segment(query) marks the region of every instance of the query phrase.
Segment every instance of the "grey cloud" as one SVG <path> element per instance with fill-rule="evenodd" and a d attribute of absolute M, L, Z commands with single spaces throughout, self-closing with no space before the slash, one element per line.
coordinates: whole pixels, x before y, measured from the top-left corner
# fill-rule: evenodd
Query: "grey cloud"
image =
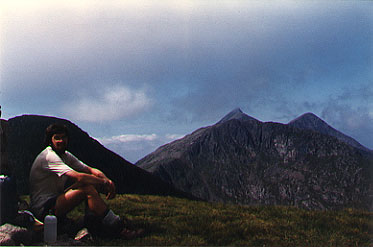
<path fill-rule="evenodd" d="M 58 17 L 48 16 L 46 24 L 44 19 L 38 19 L 34 25 L 41 24 L 41 33 L 33 33 L 33 29 L 16 25 L 9 27 L 8 39 L 10 48 L 19 49 L 19 53 L 24 55 L 15 58 L 15 63 L 10 60 L 9 65 L 24 65 L 31 68 L 38 78 L 55 73 L 56 78 L 64 77 L 64 81 L 85 82 L 83 78 L 98 77 L 115 77 L 124 79 L 147 80 L 154 78 L 167 78 L 172 79 L 179 76 L 216 81 L 220 78 L 235 79 L 246 78 L 248 73 L 255 73 L 259 68 L 270 73 L 265 67 L 272 68 L 276 66 L 289 69 L 300 62 L 297 58 L 300 52 L 303 58 L 313 54 L 317 48 L 322 51 L 325 41 L 332 42 L 328 36 L 324 37 L 331 30 L 320 28 L 336 21 L 335 17 L 329 17 L 330 13 L 317 14 L 311 11 L 308 14 L 309 18 L 304 21 L 301 10 L 298 14 L 289 13 L 279 15 L 270 8 L 266 9 L 254 8 L 263 11 L 262 15 L 250 11 L 250 4 L 242 4 L 242 11 L 221 11 L 206 15 L 201 11 L 181 13 L 171 11 L 158 13 L 150 11 L 138 16 L 122 7 L 122 13 L 112 10 L 81 20 L 71 13 Z M 336 41 L 342 30 L 337 24 Z M 307 30 L 299 35 L 298 28 Z M 12 33 L 11 29 L 18 29 L 20 33 Z M 321 16 L 326 23 L 317 20 Z M 361 37 L 360 33 L 350 37 Z M 313 37 L 322 37 L 318 41 Z M 31 40 L 23 43 L 23 39 Z M 34 83 L 38 81 L 30 78 Z M 322 7 L 313 10 L 319 11 Z M 285 61 L 290 58 L 294 61 Z M 109 19 L 110 14 L 115 15 Z"/>
<path fill-rule="evenodd" d="M 102 89 L 95 97 L 89 96 L 79 97 L 71 102 L 66 104 L 63 109 L 70 118 L 74 120 L 97 122 L 117 120 L 123 118 L 129 118 L 140 114 L 147 110 L 147 109 L 151 103 L 151 99 L 147 95 L 146 90 L 135 90 L 122 86 L 116 86 L 112 87 L 107 87 Z"/>
<path fill-rule="evenodd" d="M 373 145 L 373 133 L 372 135 L 373 118 L 367 108 L 354 109 L 347 105 L 330 104 L 323 110 L 322 115 L 332 126 L 346 134 L 354 138 L 358 141 L 363 145 L 371 149 L 372 149 Z"/>
<path fill-rule="evenodd" d="M 371 149 L 373 146 L 373 134 L 372 130 L 373 122 L 373 88 L 371 84 L 366 84 L 365 86 L 354 88 L 345 89 L 340 95 L 326 103 L 322 111 L 322 117 L 335 128 L 354 138 L 362 144 Z"/>
<path fill-rule="evenodd" d="M 362 36 L 368 40 L 372 40 L 368 27 L 371 19 L 365 10 L 359 9 L 357 13 L 353 11 L 349 12 L 345 9 L 338 9 L 340 15 L 333 14 L 334 8 L 328 8 L 330 10 L 317 12 L 320 8 L 307 13 L 305 17 L 299 14 L 284 16 L 277 23 L 275 18 L 270 22 L 273 27 L 269 33 L 265 33 L 265 27 L 253 36 L 249 24 L 245 27 L 245 20 L 241 24 L 241 33 L 234 41 L 221 30 L 219 26 L 212 25 L 214 36 L 210 40 L 208 37 L 195 35 L 198 42 L 193 44 L 195 52 L 189 58 L 192 64 L 188 66 L 186 77 L 190 79 L 188 92 L 183 97 L 176 99 L 176 107 L 182 110 L 190 111 L 189 115 L 204 116 L 214 115 L 215 108 L 232 108 L 238 105 L 257 106 L 262 102 L 268 104 L 273 99 L 280 98 L 279 94 L 283 93 L 282 97 L 288 98 L 309 83 L 320 83 L 327 78 L 331 80 L 343 80 L 342 85 L 347 80 L 354 78 L 359 72 L 367 73 L 367 58 L 369 58 L 370 42 L 361 42 Z M 239 29 L 233 28 L 229 35 L 235 35 Z M 198 33 L 203 33 L 203 26 L 198 28 Z M 346 31 L 349 37 L 345 40 Z"/>

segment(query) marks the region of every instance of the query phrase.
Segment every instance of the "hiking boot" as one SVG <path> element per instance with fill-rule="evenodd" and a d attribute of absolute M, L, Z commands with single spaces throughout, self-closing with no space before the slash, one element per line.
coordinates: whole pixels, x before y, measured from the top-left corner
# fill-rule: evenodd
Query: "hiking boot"
<path fill-rule="evenodd" d="M 93 240 L 92 236 L 89 232 L 87 228 L 84 228 L 80 230 L 76 235 L 74 239 L 74 240 L 82 242 L 93 242 Z"/>

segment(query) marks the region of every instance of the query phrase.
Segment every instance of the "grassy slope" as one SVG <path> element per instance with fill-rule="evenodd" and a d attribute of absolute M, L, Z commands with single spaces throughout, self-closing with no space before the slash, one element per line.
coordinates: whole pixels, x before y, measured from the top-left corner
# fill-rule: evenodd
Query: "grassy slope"
<path fill-rule="evenodd" d="M 298 209 L 293 207 L 275 206 L 241 206 L 192 201 L 184 199 L 169 197 L 130 195 L 120 195 L 115 199 L 107 202 L 114 211 L 129 218 L 136 226 L 145 228 L 148 232 L 145 237 L 129 241 L 125 241 L 117 239 L 98 239 L 95 245 L 129 245 L 133 246 L 140 245 L 174 245 L 185 245 L 192 246 L 211 245 L 278 246 L 372 246 L 373 213 L 348 209 L 340 211 L 310 211 Z M 77 215 L 81 208 L 71 213 L 72 218 Z"/>

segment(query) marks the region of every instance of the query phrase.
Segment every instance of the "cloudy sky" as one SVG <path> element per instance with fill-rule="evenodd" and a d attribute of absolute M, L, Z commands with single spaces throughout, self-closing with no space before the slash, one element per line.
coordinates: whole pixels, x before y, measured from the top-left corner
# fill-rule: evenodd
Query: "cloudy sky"
<path fill-rule="evenodd" d="M 262 121 L 271 121 L 286 123 L 306 112 L 313 112 L 335 128 L 354 138 L 368 148 L 373 149 L 373 14 L 373 1 L 176 1 L 62 0 L 47 1 L 43 0 L 0 0 L 0 101 L 5 119 L 25 114 L 34 114 L 60 117 L 72 121 L 99 141 L 131 162 L 135 162 L 158 147 L 202 127 L 214 124 L 234 108 L 240 107 L 245 113 Z"/>

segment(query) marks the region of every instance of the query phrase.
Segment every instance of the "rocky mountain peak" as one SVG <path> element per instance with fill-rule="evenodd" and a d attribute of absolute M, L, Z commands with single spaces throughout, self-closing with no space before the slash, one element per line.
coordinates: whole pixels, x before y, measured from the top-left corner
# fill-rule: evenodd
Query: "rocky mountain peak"
<path fill-rule="evenodd" d="M 243 112 L 240 108 L 236 108 L 230 112 L 221 119 L 218 123 L 218 124 L 226 122 L 230 120 L 236 119 L 242 121 L 247 121 L 251 120 L 258 121 L 258 120 L 244 113 Z"/>
<path fill-rule="evenodd" d="M 335 129 L 328 124 L 323 120 L 314 114 L 312 113 L 305 113 L 299 117 L 289 122 L 288 125 L 301 129 L 306 130 L 310 130 L 315 131 L 320 133 L 338 138 L 339 140 L 359 149 L 362 150 L 370 152 L 370 150 L 363 146 L 358 142 L 352 138 Z"/>
<path fill-rule="evenodd" d="M 327 123 L 313 113 L 305 113 L 299 117 L 289 122 L 289 125 L 303 129 L 308 129 L 318 131 L 320 131 L 320 129 L 324 129 L 325 130 L 331 128 Z"/>

